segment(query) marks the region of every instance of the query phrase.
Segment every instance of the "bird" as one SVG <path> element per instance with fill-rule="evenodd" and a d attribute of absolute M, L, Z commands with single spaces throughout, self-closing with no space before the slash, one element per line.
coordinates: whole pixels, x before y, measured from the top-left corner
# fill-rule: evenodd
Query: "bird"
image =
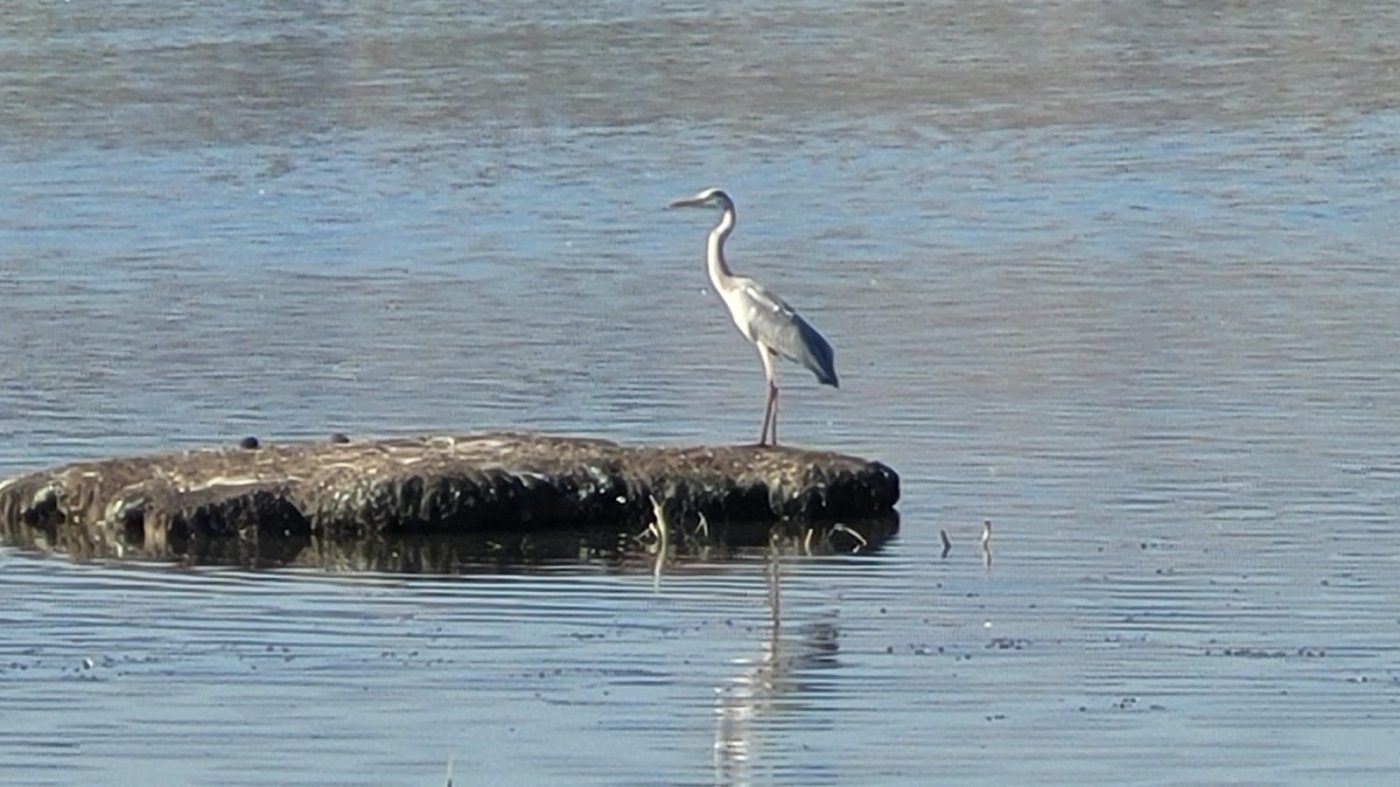
<path fill-rule="evenodd" d="M 765 412 L 758 442 L 759 446 L 777 445 L 778 388 L 773 360 L 780 356 L 806 366 L 821 384 L 840 387 L 834 364 L 834 352 L 828 341 L 786 302 L 752 278 L 732 274 L 724 255 L 724 243 L 735 228 L 736 214 L 734 202 L 728 194 L 717 188 L 706 188 L 693 196 L 672 201 L 669 208 L 692 207 L 720 209 L 720 219 L 708 234 L 706 253 L 708 274 L 713 285 L 727 307 L 739 331 L 757 347 L 764 370 L 766 382 Z"/>

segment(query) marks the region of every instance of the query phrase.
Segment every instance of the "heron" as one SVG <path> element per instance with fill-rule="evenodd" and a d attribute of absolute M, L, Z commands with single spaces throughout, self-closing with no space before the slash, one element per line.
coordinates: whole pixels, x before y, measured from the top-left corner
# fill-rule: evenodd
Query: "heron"
<path fill-rule="evenodd" d="M 723 244 L 735 228 L 736 216 L 734 201 L 719 188 L 708 188 L 691 197 L 670 202 L 670 208 L 685 207 L 718 208 L 722 212 L 718 222 L 709 232 L 706 250 L 707 269 L 711 282 L 727 307 L 736 326 L 745 337 L 756 345 L 764 370 L 766 382 L 765 411 L 758 446 L 777 445 L 778 388 L 774 360 L 780 356 L 807 367 L 821 384 L 839 387 L 834 361 L 834 352 L 828 341 L 786 302 L 752 278 L 734 275 L 725 260 Z"/>

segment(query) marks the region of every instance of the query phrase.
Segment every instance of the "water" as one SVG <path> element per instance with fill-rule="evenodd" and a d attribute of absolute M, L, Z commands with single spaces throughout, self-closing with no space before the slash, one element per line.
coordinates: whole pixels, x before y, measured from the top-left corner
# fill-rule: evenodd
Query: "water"
<path fill-rule="evenodd" d="M 1399 10 L 1389 3 L 843 3 L 508 5 L 419 3 L 11 4 L 0 24 L 0 348 L 0 475 L 88 457 L 231 441 L 525 427 L 662 443 L 751 441 L 762 416 L 761 370 L 706 283 L 700 261 L 706 217 L 661 207 L 708 184 L 724 185 L 740 203 L 730 261 L 779 290 L 834 342 L 843 388 L 833 392 L 784 367 L 783 437 L 887 461 L 903 475 L 902 533 L 875 555 L 782 559 L 776 580 L 765 556 L 667 566 L 571 564 L 447 577 L 185 570 L 67 563 L 0 551 L 0 781 L 19 784 L 445 784 L 502 782 L 855 784 L 928 782 L 1389 783 L 1400 764 L 1400 543 L 1395 514 L 1400 497 L 1400 278 L 1391 259 L 1400 220 Z M 990 565 L 976 546 L 982 520 L 994 521 Z"/>

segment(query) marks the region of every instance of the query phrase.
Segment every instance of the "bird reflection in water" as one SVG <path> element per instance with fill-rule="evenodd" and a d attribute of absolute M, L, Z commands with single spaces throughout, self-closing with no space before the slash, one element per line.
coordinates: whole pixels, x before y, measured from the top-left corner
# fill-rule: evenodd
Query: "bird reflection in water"
<path fill-rule="evenodd" d="M 794 635 L 784 636 L 781 597 L 782 540 L 775 534 L 770 545 L 765 575 L 769 618 L 757 658 L 743 662 L 743 669 L 716 687 L 716 716 L 713 752 L 715 784 L 747 784 L 757 778 L 764 782 L 771 773 L 754 773 L 764 743 L 772 740 L 771 730 L 786 717 L 805 708 L 801 698 L 812 695 L 811 675 L 816 671 L 837 668 L 838 630 L 832 621 L 821 620 L 801 625 Z"/>

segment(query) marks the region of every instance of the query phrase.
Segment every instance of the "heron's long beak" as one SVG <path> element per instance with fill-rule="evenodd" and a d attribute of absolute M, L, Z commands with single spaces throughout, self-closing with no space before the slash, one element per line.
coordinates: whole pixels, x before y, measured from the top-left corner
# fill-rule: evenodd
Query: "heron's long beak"
<path fill-rule="evenodd" d="M 701 204 L 701 200 L 693 197 L 674 200 L 668 204 L 668 208 L 687 207 L 693 207 Z"/>

